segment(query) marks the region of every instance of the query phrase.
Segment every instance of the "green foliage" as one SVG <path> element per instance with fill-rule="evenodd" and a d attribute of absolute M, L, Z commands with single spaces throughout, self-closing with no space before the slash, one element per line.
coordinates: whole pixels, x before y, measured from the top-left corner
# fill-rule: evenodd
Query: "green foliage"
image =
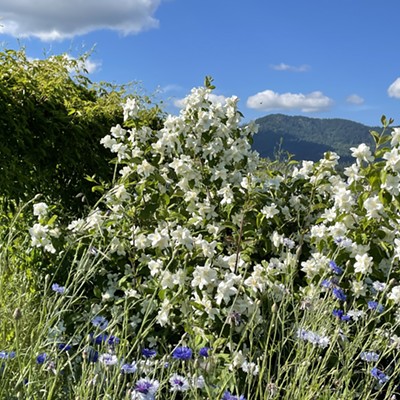
<path fill-rule="evenodd" d="M 88 79 L 82 66 L 88 54 L 73 60 L 65 55 L 53 56 L 43 60 L 29 60 L 24 51 L 4 50 L 0 54 L 0 191 L 5 198 L 27 200 L 40 192 L 53 202 L 59 201 L 68 209 L 78 210 L 82 208 L 82 198 L 92 204 L 97 197 L 91 190 L 92 183 L 85 181 L 84 176 L 95 176 L 99 182 L 111 182 L 113 175 L 113 168 L 108 164 L 113 157 L 100 143 L 100 139 L 108 133 L 111 126 L 122 122 L 122 103 L 128 87 L 112 85 L 107 83 L 94 84 Z"/>

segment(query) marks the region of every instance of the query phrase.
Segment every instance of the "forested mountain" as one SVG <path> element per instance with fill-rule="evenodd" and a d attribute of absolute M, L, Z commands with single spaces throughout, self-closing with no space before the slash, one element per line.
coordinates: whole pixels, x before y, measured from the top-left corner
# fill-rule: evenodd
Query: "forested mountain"
<path fill-rule="evenodd" d="M 342 119 L 326 119 L 312 118 L 300 116 L 289 116 L 281 114 L 272 114 L 256 120 L 256 122 L 259 126 L 259 131 L 254 137 L 253 148 L 259 152 L 262 157 L 266 157 L 273 158 L 276 151 L 279 149 L 286 151 L 294 155 L 294 159 L 301 160 L 311 160 L 316 161 L 320 159 L 325 151 L 334 151 L 339 154 L 343 163 L 348 163 L 354 160 L 351 156 L 350 147 L 356 147 L 361 143 L 365 143 L 372 146 L 373 142 L 370 131 L 373 130 L 380 132 L 383 128 L 373 127 L 369 127 L 353 121 Z"/>

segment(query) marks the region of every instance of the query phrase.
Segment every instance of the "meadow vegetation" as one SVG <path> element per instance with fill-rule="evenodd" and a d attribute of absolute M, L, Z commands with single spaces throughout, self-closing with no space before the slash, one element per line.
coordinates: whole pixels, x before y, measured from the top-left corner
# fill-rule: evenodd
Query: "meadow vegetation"
<path fill-rule="evenodd" d="M 319 162 L 264 162 L 250 146 L 257 127 L 253 124 L 243 125 L 235 96 L 220 104 L 211 102 L 212 80 L 206 77 L 204 86 L 192 89 L 179 115 L 165 115 L 145 97 L 136 95 L 123 98 L 120 121 L 110 126 L 99 142 L 109 153 L 106 159 L 111 178 L 91 183 L 98 196 L 89 207 L 66 210 L 55 184 L 53 194 L 25 191 L 30 200 L 15 196 L 15 208 L 2 207 L 0 233 L 0 399 L 219 399 L 223 400 L 292 399 L 400 399 L 399 361 L 400 337 L 399 211 L 400 207 L 400 128 L 390 128 L 392 121 L 382 117 L 382 132 L 373 132 L 374 147 L 362 144 L 351 149 L 355 162 L 341 173 L 337 172 L 338 155 L 327 152 Z M 83 145 L 83 157 L 92 149 Z"/>

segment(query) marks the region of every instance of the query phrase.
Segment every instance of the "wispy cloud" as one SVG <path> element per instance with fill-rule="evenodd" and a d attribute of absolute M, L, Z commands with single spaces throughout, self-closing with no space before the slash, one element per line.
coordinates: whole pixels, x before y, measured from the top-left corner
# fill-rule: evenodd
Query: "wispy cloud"
<path fill-rule="evenodd" d="M 275 70 L 277 71 L 281 71 L 300 72 L 306 72 L 310 70 L 310 66 L 306 64 L 305 64 L 298 66 L 289 65 L 284 63 L 279 63 L 281 64 L 271 65 L 270 67 Z"/>
<path fill-rule="evenodd" d="M 100 29 L 108 29 L 117 31 L 125 35 L 137 33 L 144 30 L 158 27 L 158 20 L 153 17 L 162 0 L 126 0 L 122 1 L 108 0 L 37 0 L 33 1 L 21 0 L 1 0 L 0 9 L 1 22 L 0 33 L 5 33 L 17 37 L 37 37 L 44 41 L 60 40 L 84 34 Z"/>
<path fill-rule="evenodd" d="M 326 96 L 322 92 L 316 91 L 308 94 L 296 93 L 298 94 L 290 93 L 279 94 L 271 90 L 266 90 L 249 97 L 247 101 L 247 107 L 254 109 L 265 111 L 276 110 L 299 110 L 303 112 L 315 112 L 324 111 L 330 108 L 333 104 L 333 100 Z"/>
<path fill-rule="evenodd" d="M 347 102 L 351 104 L 358 105 L 359 105 L 363 104 L 365 100 L 360 96 L 356 94 L 350 94 L 346 99 Z"/>
<path fill-rule="evenodd" d="M 387 91 L 389 96 L 392 97 L 396 98 L 400 98 L 400 77 L 399 77 L 390 85 Z"/>

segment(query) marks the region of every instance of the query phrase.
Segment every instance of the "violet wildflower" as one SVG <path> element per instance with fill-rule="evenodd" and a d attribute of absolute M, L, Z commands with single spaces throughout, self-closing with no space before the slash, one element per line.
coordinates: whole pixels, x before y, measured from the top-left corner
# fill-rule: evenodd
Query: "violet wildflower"
<path fill-rule="evenodd" d="M 58 285 L 60 284 L 55 283 L 51 285 L 53 286 L 51 287 L 53 291 L 59 294 L 64 294 L 65 292 L 65 287 L 63 286 Z"/>
<path fill-rule="evenodd" d="M 208 347 L 202 347 L 199 351 L 199 355 L 206 358 L 207 357 L 209 357 L 209 353 L 208 353 L 211 349 Z"/>
<path fill-rule="evenodd" d="M 243 395 L 237 396 L 232 395 L 228 390 L 226 390 L 223 395 L 221 399 L 222 400 L 246 400 L 246 399 Z"/>
<path fill-rule="evenodd" d="M 338 266 L 337 265 L 334 261 L 331 261 L 330 260 L 329 265 L 333 272 L 337 275 L 341 275 L 343 273 L 343 269 Z"/>
<path fill-rule="evenodd" d="M 92 322 L 93 326 L 98 327 L 102 330 L 106 329 L 108 325 L 108 320 L 105 318 L 101 316 L 95 316 L 91 321 L 91 324 Z"/>
<path fill-rule="evenodd" d="M 378 368 L 374 367 L 371 371 L 371 375 L 379 381 L 379 384 L 383 384 L 389 380 L 389 377 L 380 370 Z"/>
<path fill-rule="evenodd" d="M 39 364 L 40 365 L 44 363 L 47 357 L 47 354 L 46 353 L 42 353 L 38 355 L 36 359 L 37 364 Z"/>
<path fill-rule="evenodd" d="M 60 351 L 69 351 L 72 347 L 71 345 L 64 343 L 59 343 L 57 346 Z"/>
<path fill-rule="evenodd" d="M 157 351 L 152 349 L 144 348 L 141 352 L 144 357 L 146 358 L 150 358 L 154 357 L 157 353 Z"/>
<path fill-rule="evenodd" d="M 11 359 L 15 358 L 16 354 L 14 351 L 10 352 L 2 351 L 0 351 L 0 359 Z"/>
<path fill-rule="evenodd" d="M 346 301 L 347 297 L 344 292 L 341 288 L 333 288 L 333 290 L 332 291 L 334 296 L 340 301 Z"/>
<path fill-rule="evenodd" d="M 159 386 L 159 382 L 157 380 L 153 380 L 145 378 L 143 378 L 136 382 L 135 389 L 136 392 L 146 396 L 147 397 L 144 397 L 149 399 L 154 398 L 154 395 L 157 391 Z"/>
<path fill-rule="evenodd" d="M 189 388 L 189 384 L 188 380 L 184 377 L 175 373 L 174 373 L 169 380 L 169 381 L 171 385 L 171 391 L 187 391 Z"/>
<path fill-rule="evenodd" d="M 378 313 L 382 313 L 384 310 L 384 306 L 375 301 L 369 301 L 368 304 L 368 309 L 372 310 L 376 310 Z"/>
<path fill-rule="evenodd" d="M 137 367 L 135 363 L 130 363 L 132 364 L 126 363 L 121 366 L 121 373 L 124 374 L 128 374 L 135 373 L 137 371 Z"/>
<path fill-rule="evenodd" d="M 377 362 L 379 359 L 379 354 L 378 354 L 374 352 L 361 352 L 360 355 L 361 360 L 368 362 Z"/>
<path fill-rule="evenodd" d="M 111 366 L 116 364 L 118 363 L 118 359 L 116 355 L 105 353 L 106 354 L 101 354 L 99 357 L 99 361 L 103 364 L 107 366 Z"/>
<path fill-rule="evenodd" d="M 188 360 L 192 358 L 192 350 L 188 347 L 177 347 L 173 352 L 172 357 L 176 359 L 183 360 Z"/>

